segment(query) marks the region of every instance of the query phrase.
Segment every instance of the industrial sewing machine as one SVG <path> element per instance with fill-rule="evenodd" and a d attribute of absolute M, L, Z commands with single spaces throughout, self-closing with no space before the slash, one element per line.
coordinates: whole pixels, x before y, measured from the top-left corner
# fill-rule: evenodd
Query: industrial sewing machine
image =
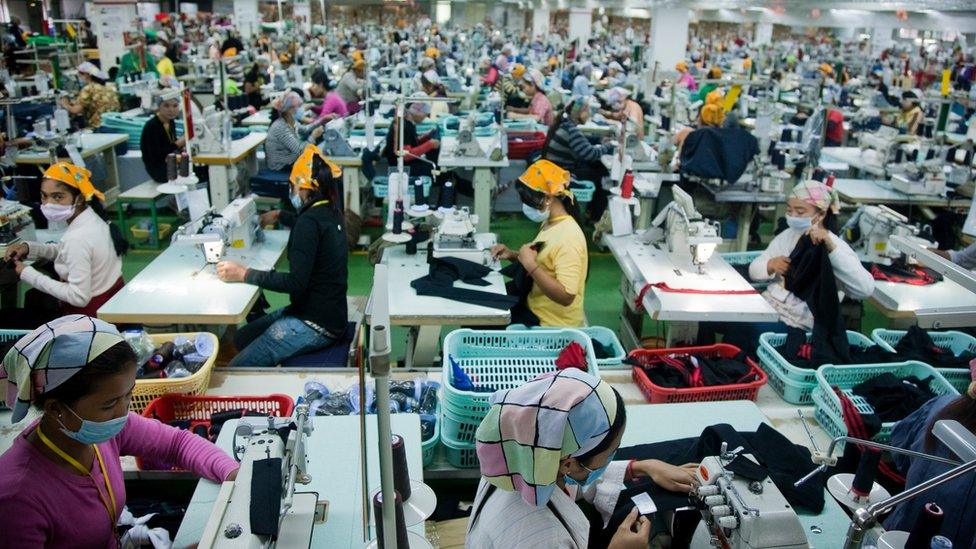
<path fill-rule="evenodd" d="M 624 153 L 632 157 L 635 163 L 644 162 L 651 162 L 656 161 L 657 155 L 651 146 L 639 139 L 635 133 L 628 132 L 624 139 Z"/>
<path fill-rule="evenodd" d="M 930 228 L 910 224 L 907 217 L 883 205 L 860 205 L 840 232 L 855 250 L 862 261 L 877 263 L 888 265 L 903 255 L 901 251 L 889 246 L 889 239 L 893 236 L 898 236 L 915 241 L 926 247 L 937 247 L 937 243 L 928 240 L 920 235 L 931 233 Z"/>
<path fill-rule="evenodd" d="M 889 161 L 895 153 L 896 148 L 899 146 L 899 134 L 897 129 L 886 126 L 882 126 L 875 132 L 863 132 L 859 135 L 858 142 L 863 157 L 866 151 L 873 151 L 877 154 L 878 160 L 878 165 L 883 167 L 887 165 Z"/>
<path fill-rule="evenodd" d="M 720 455 L 707 457 L 701 461 L 696 474 L 700 484 L 692 496 L 698 506 L 703 519 L 695 533 L 691 543 L 691 547 L 723 547 L 734 549 L 806 549 L 810 547 L 803 528 L 795 511 L 769 477 L 761 480 L 750 480 L 727 469 L 740 459 L 755 462 L 751 455 L 728 450 L 724 442 Z"/>
<path fill-rule="evenodd" d="M 704 218 L 695 208 L 692 197 L 676 185 L 672 187 L 674 198 L 658 215 L 651 224 L 656 230 L 645 231 L 645 241 L 665 240 L 669 252 L 675 265 L 681 267 L 690 263 L 699 274 L 703 274 L 703 269 L 722 240 L 720 236 L 718 223 Z M 662 222 L 665 226 L 664 230 L 659 229 Z"/>
<path fill-rule="evenodd" d="M 457 146 L 455 154 L 459 157 L 468 157 L 481 158 L 487 156 L 481 148 L 479 143 L 475 136 L 475 132 L 476 122 L 473 113 L 471 116 L 461 119 L 457 137 Z"/>
<path fill-rule="evenodd" d="M 314 524 L 325 522 L 327 514 L 327 501 L 320 501 L 316 492 L 296 492 L 296 484 L 307 484 L 312 480 L 307 471 L 306 438 L 312 434 L 313 427 L 308 415 L 308 406 L 304 403 L 296 406 L 294 418 L 241 418 L 235 431 L 233 453 L 240 459 L 241 465 L 236 480 L 223 483 L 199 544 L 200 548 L 269 548 L 285 549 L 310 547 Z M 263 493 L 263 497 L 253 496 L 259 490 Z"/>
<path fill-rule="evenodd" d="M 349 133 L 349 121 L 345 118 L 340 118 L 331 121 L 326 124 L 322 138 L 319 147 L 326 156 L 331 157 L 352 157 L 356 156 L 354 150 L 347 140 Z"/>
<path fill-rule="evenodd" d="M 174 233 L 172 238 L 174 242 L 181 241 L 199 244 L 202 248 L 208 263 L 216 263 L 222 258 L 225 248 L 249 248 L 255 243 L 261 240 L 261 233 L 254 196 L 236 198 L 218 214 L 212 209 L 199 218 L 179 227 Z"/>
<path fill-rule="evenodd" d="M 31 214 L 31 208 L 18 202 L 0 199 L 0 258 L 9 246 L 21 241 L 31 241 L 36 240 L 35 227 Z"/>
<path fill-rule="evenodd" d="M 139 108 L 148 113 L 153 110 L 153 93 L 158 90 L 158 84 L 154 73 L 148 73 L 145 79 L 138 79 L 127 82 L 123 80 L 118 83 L 118 90 L 120 94 L 135 96 L 139 98 L 140 102 Z"/>
<path fill-rule="evenodd" d="M 478 216 L 471 214 L 467 206 L 435 214 L 434 219 L 440 221 L 434 226 L 431 238 L 433 249 L 433 257 L 437 258 L 446 257 L 454 257 L 489 266 L 494 263 L 490 253 L 490 248 L 496 244 L 497 240 L 494 235 L 480 234 L 475 234 Z"/>
<path fill-rule="evenodd" d="M 224 110 L 218 110 L 214 105 L 204 108 L 202 120 L 194 119 L 194 137 L 190 144 L 197 153 L 210 154 L 225 154 L 229 152 L 232 139 L 232 121 L 231 112 Z"/>

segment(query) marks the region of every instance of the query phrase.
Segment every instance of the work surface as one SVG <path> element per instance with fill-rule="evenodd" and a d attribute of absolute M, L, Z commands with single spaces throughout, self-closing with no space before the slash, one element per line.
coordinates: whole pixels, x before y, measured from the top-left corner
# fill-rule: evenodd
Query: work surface
<path fill-rule="evenodd" d="M 224 283 L 217 278 L 214 265 L 206 263 L 201 249 L 195 244 L 184 242 L 174 242 L 133 279 L 128 281 L 123 289 L 98 310 L 98 318 L 115 323 L 165 324 L 237 324 L 243 321 L 258 295 L 259 290 L 256 286 L 240 283 Z M 250 267 L 266 270 L 273 268 L 284 252 L 288 238 L 288 231 L 265 231 L 265 241 L 246 250 L 228 248 L 224 257 Z"/>
<path fill-rule="evenodd" d="M 441 168 L 502 168 L 510 165 L 507 156 L 499 160 L 491 160 L 488 156 L 492 149 L 499 147 L 499 134 L 488 136 L 478 136 L 474 137 L 484 155 L 480 156 L 456 156 L 458 141 L 456 136 L 444 136 L 441 140 L 441 148 L 438 163 Z"/>
<path fill-rule="evenodd" d="M 315 525 L 310 546 L 317 548 L 364 547 L 362 511 L 362 470 L 360 460 L 360 421 L 358 416 L 313 417 L 314 432 L 307 440 L 308 472 L 312 480 L 308 486 L 296 486 L 296 491 L 317 492 L 320 500 L 327 500 L 329 504 L 326 522 Z M 201 479 L 198 484 L 173 544 L 174 548 L 194 547 L 199 542 L 219 491 L 220 484 Z M 404 437 L 410 476 L 420 481 L 423 476 L 419 416 L 415 414 L 398 414 L 391 416 L 391 431 Z M 370 492 L 379 487 L 379 464 L 376 422 L 375 415 L 366 420 L 367 482 Z M 216 444 L 230 454 L 237 419 L 225 424 Z M 423 523 L 409 529 L 423 535 Z"/>
<path fill-rule="evenodd" d="M 950 199 L 945 197 L 932 195 L 909 195 L 893 189 L 888 181 L 859 179 L 836 179 L 833 186 L 843 200 L 857 204 L 878 204 L 891 205 L 896 204 L 926 206 L 966 207 L 972 202 L 969 198 L 958 198 Z"/>
<path fill-rule="evenodd" d="M 78 136 L 79 152 L 83 158 L 97 154 L 122 143 L 129 139 L 128 134 L 108 133 L 83 133 Z M 47 150 L 42 151 L 34 149 L 26 149 L 19 152 L 16 160 L 18 164 L 32 164 L 47 165 L 51 163 L 51 155 Z"/>
<path fill-rule="evenodd" d="M 880 154 L 873 150 L 869 149 L 863 151 L 857 147 L 826 147 L 822 149 L 821 158 L 821 165 L 833 161 L 848 165 L 851 168 L 865 172 L 878 177 L 883 177 L 885 174 L 885 168 L 881 163 L 881 158 Z"/>
<path fill-rule="evenodd" d="M 256 148 L 264 143 L 267 138 L 267 134 L 259 133 L 252 133 L 240 139 L 231 141 L 230 150 L 223 154 L 207 153 L 199 153 L 193 157 L 193 162 L 208 165 L 231 165 L 236 164 L 253 152 Z"/>
<path fill-rule="evenodd" d="M 875 281 L 875 290 L 870 299 L 881 307 L 883 313 L 892 317 L 914 317 L 920 327 L 928 329 L 938 329 L 973 326 L 976 322 L 976 295 L 951 280 L 945 280 L 926 286 L 918 286 L 907 284 L 882 281 Z"/>

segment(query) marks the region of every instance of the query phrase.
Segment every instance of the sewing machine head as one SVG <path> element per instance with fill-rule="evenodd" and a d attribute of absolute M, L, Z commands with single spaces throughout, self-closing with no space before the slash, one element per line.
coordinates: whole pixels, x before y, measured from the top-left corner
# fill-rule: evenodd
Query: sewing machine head
<path fill-rule="evenodd" d="M 677 186 L 673 186 L 674 199 L 667 211 L 666 239 L 671 256 L 676 259 L 688 260 L 700 274 L 723 238 L 719 237 L 718 224 L 704 218 L 695 208 L 691 196 Z"/>
<path fill-rule="evenodd" d="M 893 152 L 894 148 L 898 145 L 898 130 L 894 128 L 886 126 L 882 126 L 875 132 L 861 132 L 859 139 L 859 147 L 863 153 L 867 150 L 873 150 L 879 155 L 880 165 L 886 164 L 889 157 Z"/>
<path fill-rule="evenodd" d="M 754 480 L 736 474 L 725 468 L 737 460 L 748 460 L 755 462 L 751 455 L 733 451 L 704 458 L 699 465 L 696 475 L 700 485 L 691 496 L 697 503 L 703 519 L 695 534 L 692 546 L 706 546 L 710 541 L 732 549 L 810 549 L 803 527 L 796 513 L 770 478 Z"/>
<path fill-rule="evenodd" d="M 348 142 L 338 129 L 331 127 L 327 127 L 324 132 L 322 140 L 320 144 L 320 148 L 325 155 L 331 157 L 352 157 L 357 156 Z"/>
<path fill-rule="evenodd" d="M 651 162 L 655 160 L 656 156 L 652 147 L 648 144 L 639 139 L 635 133 L 628 132 L 625 136 L 624 143 L 625 153 L 631 156 L 635 162 Z"/>
<path fill-rule="evenodd" d="M 910 224 L 907 217 L 883 205 L 861 205 L 845 227 L 844 234 L 858 253 L 859 258 L 864 261 L 889 265 L 895 260 L 901 258 L 902 252 L 889 245 L 890 236 L 899 236 L 912 239 L 927 247 L 937 247 L 937 243 L 931 242 L 920 236 L 923 231 L 919 226 Z M 857 233 L 852 232 L 856 225 Z M 909 260 L 910 264 L 915 260 Z"/>
<path fill-rule="evenodd" d="M 260 229 L 255 200 L 253 196 L 236 198 L 221 211 L 221 218 L 225 219 L 226 227 L 225 241 L 231 248 L 249 248 L 257 240 L 257 233 Z"/>
<path fill-rule="evenodd" d="M 486 157 L 486 153 L 482 149 L 475 135 L 476 121 L 475 114 L 473 113 L 468 117 L 460 119 L 460 126 L 458 131 L 456 155 L 460 157 Z"/>
<path fill-rule="evenodd" d="M 432 236 L 434 257 L 455 257 L 481 264 L 487 265 L 491 263 L 491 258 L 488 251 L 495 242 L 494 235 L 475 235 L 478 216 L 470 213 L 466 206 L 459 209 L 453 208 L 445 212 L 436 214 L 434 218 L 440 221 L 435 225 Z"/>

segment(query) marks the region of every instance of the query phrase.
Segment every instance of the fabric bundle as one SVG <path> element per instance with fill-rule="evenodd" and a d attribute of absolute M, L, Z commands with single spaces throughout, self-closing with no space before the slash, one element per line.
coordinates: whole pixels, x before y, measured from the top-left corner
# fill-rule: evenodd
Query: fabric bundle
<path fill-rule="evenodd" d="M 503 310 L 509 310 L 518 302 L 518 298 L 493 292 L 453 287 L 456 280 L 468 284 L 482 287 L 491 285 L 484 278 L 491 272 L 489 268 L 477 263 L 452 257 L 430 258 L 430 266 L 428 275 L 414 280 L 410 285 L 422 296 L 433 296 Z"/>
<path fill-rule="evenodd" d="M 852 393 L 865 399 L 874 409 L 874 414 L 883 422 L 894 422 L 902 420 L 937 395 L 930 389 L 931 377 L 920 379 L 914 375 L 900 378 L 890 373 L 884 373 L 852 387 Z"/>
<path fill-rule="evenodd" d="M 972 360 L 976 358 L 976 354 L 966 350 L 956 355 L 935 345 L 928 332 L 916 326 L 911 326 L 894 348 L 899 357 L 905 360 L 915 360 L 923 362 L 937 368 L 968 368 Z"/>
<path fill-rule="evenodd" d="M 930 285 L 943 280 L 942 275 L 931 269 L 915 265 L 908 265 L 903 262 L 897 262 L 890 265 L 886 265 L 874 263 L 866 266 L 869 271 L 875 280 L 885 281 L 919 286 Z"/>
<path fill-rule="evenodd" d="M 759 376 L 746 361 L 746 354 L 741 352 L 733 358 L 709 357 L 701 355 L 673 356 L 632 357 L 624 360 L 638 368 L 642 368 L 652 383 L 660 387 L 673 388 L 692 388 L 739 384 L 755 381 Z"/>

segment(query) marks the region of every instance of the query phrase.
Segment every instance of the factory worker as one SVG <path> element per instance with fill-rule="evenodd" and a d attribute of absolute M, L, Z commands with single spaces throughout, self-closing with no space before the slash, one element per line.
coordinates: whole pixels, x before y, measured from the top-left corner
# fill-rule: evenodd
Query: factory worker
<path fill-rule="evenodd" d="M 607 93 L 607 98 L 610 109 L 600 111 L 606 118 L 619 121 L 626 124 L 628 131 L 634 132 L 639 140 L 643 140 L 644 134 L 644 123 L 643 110 L 637 102 L 629 99 L 629 91 L 624 88 L 618 87 L 610 89 Z"/>
<path fill-rule="evenodd" d="M 923 112 L 920 106 L 920 102 L 917 94 L 912 91 L 905 91 L 902 96 L 900 106 L 900 111 L 896 119 L 896 123 L 899 129 L 910 135 L 917 135 L 920 125 L 924 118 Z"/>
<path fill-rule="evenodd" d="M 524 303 L 512 310 L 512 323 L 547 326 L 570 327 L 582 326 L 585 285 L 588 272 L 588 259 L 587 244 L 574 196 L 569 188 L 570 173 L 548 160 L 539 160 L 529 166 L 515 184 L 522 202 L 523 213 L 532 221 L 541 224 L 540 231 L 532 241 L 515 251 L 500 243 L 491 249 L 494 258 L 519 262 L 534 283 Z"/>
<path fill-rule="evenodd" d="M 315 145 L 307 145 L 291 170 L 291 201 L 297 211 L 297 218 L 291 221 L 282 219 L 283 224 L 292 226 L 288 244 L 289 272 L 263 271 L 228 261 L 217 263 L 217 274 L 224 282 L 245 282 L 266 290 L 289 293 L 290 305 L 248 323 L 237 331 L 234 342 L 240 352 L 231 360 L 230 367 L 273 367 L 288 358 L 322 349 L 341 339 L 347 328 L 347 307 L 346 296 L 348 285 L 347 257 L 348 249 L 340 203 L 342 173 L 340 168 L 327 160 Z"/>
<path fill-rule="evenodd" d="M 693 100 L 700 101 L 704 101 L 708 94 L 718 88 L 718 83 L 707 83 L 699 87 L 697 96 L 693 97 Z M 706 79 L 715 80 L 722 78 L 722 72 L 720 68 L 716 66 L 712 66 L 708 71 Z"/>
<path fill-rule="evenodd" d="M 435 70 L 431 69 L 425 72 L 420 76 L 421 88 L 428 96 L 434 97 L 447 98 L 447 93 L 445 88 L 441 81 L 439 76 Z M 440 117 L 445 116 L 450 114 L 450 107 L 448 103 L 442 101 L 430 103 L 430 116 L 432 120 L 436 120 Z"/>
<path fill-rule="evenodd" d="M 508 107 L 508 114 L 511 119 L 530 119 L 547 126 L 552 124 L 554 114 L 552 105 L 544 90 L 544 77 L 540 71 L 536 69 L 527 70 L 520 82 L 522 92 L 529 101 L 528 108 Z"/>
<path fill-rule="evenodd" d="M 626 78 L 622 65 L 618 61 L 613 61 L 608 64 L 607 74 L 605 77 L 605 87 L 614 87 L 624 85 Z"/>
<path fill-rule="evenodd" d="M 626 410 L 620 395 L 605 381 L 575 367 L 543 375 L 517 388 L 495 392 L 492 406 L 476 431 L 476 448 L 482 476 L 471 511 L 465 545 L 470 548 L 565 547 L 586 548 L 589 544 L 590 521 L 577 504 L 580 499 L 592 504 L 606 525 L 626 480 L 648 476 L 659 486 L 670 491 L 689 493 L 695 485 L 694 463 L 676 467 L 657 460 L 613 461 L 626 427 Z M 647 549 L 651 532 L 651 519 L 638 515 L 636 508 L 623 521 L 609 543 L 609 549 Z"/>
<path fill-rule="evenodd" d="M 67 110 L 71 115 L 83 115 L 87 125 L 91 128 L 98 128 L 101 124 L 101 115 L 107 112 L 116 112 L 120 110 L 120 105 L 117 90 L 105 84 L 109 76 L 88 61 L 82 63 L 77 67 L 78 77 L 82 85 L 76 100 L 72 101 L 66 97 L 61 98 L 61 106 Z"/>
<path fill-rule="evenodd" d="M 423 136 L 418 136 L 416 125 L 422 122 L 429 116 L 431 109 L 430 103 L 422 102 L 414 102 L 409 105 L 404 114 L 402 121 L 404 125 L 402 134 L 403 138 L 402 143 L 397 143 L 401 133 L 398 128 L 399 120 L 395 119 L 387 135 L 383 155 L 391 167 L 397 165 L 397 150 L 402 149 L 406 153 L 403 157 L 404 163 L 410 166 L 411 175 L 415 177 L 422 176 L 430 176 L 432 172 L 432 166 L 427 162 L 419 161 L 417 157 L 424 157 L 431 162 L 436 163 L 439 157 L 440 141 L 434 137 L 436 130 L 432 130 Z"/>
<path fill-rule="evenodd" d="M 575 77 L 572 83 L 572 97 L 590 96 L 593 92 L 590 82 L 592 71 L 592 65 L 588 62 L 583 62 L 580 66 L 578 74 Z"/>
<path fill-rule="evenodd" d="M 688 65 L 685 61 L 681 61 L 676 64 L 675 68 L 679 73 L 679 77 L 676 84 L 684 87 L 691 92 L 698 90 L 698 85 L 693 75 L 689 71 Z"/>
<path fill-rule="evenodd" d="M 166 169 L 166 155 L 180 151 L 186 144 L 184 136 L 177 136 L 175 120 L 181 116 L 181 111 L 178 96 L 167 96 L 155 95 L 154 100 L 157 104 L 156 114 L 147 121 L 143 128 L 140 139 L 140 146 L 143 164 L 147 172 L 153 180 L 159 183 L 164 183 L 168 181 Z"/>
<path fill-rule="evenodd" d="M 270 56 L 263 54 L 258 56 L 244 76 L 244 92 L 248 98 L 248 105 L 256 109 L 260 109 L 266 105 L 269 101 L 263 97 L 262 86 L 271 81 L 268 72 L 271 65 Z"/>
<path fill-rule="evenodd" d="M 581 131 L 579 127 L 590 119 L 590 98 L 585 96 L 573 99 L 555 119 L 548 131 L 545 143 L 543 147 L 542 157 L 569 171 L 578 180 L 598 182 L 607 175 L 607 171 L 601 160 L 602 155 L 612 152 L 607 146 L 591 143 Z M 599 220 L 607 205 L 607 191 L 600 185 L 596 185 L 595 194 L 589 205 L 588 215 L 591 220 Z"/>
<path fill-rule="evenodd" d="M 157 59 L 156 66 L 157 71 L 160 76 L 175 76 L 175 68 L 172 61 L 166 55 L 166 47 L 162 44 L 153 44 L 150 48 L 150 52 L 155 59 Z"/>
<path fill-rule="evenodd" d="M 949 538 L 956 547 L 970 547 L 976 537 L 976 473 L 971 472 L 926 492 L 924 497 L 909 500 L 895 507 L 883 523 L 885 529 L 911 532 L 924 505 L 932 501 L 941 508 L 944 514 L 940 534 Z M 890 445 L 950 459 L 958 459 L 932 432 L 935 422 L 941 420 L 956 420 L 972 433 L 976 435 L 976 366 L 970 365 L 972 380 L 961 396 L 939 396 L 929 401 L 906 418 L 896 423 L 892 431 Z M 910 489 L 953 468 L 949 465 L 892 453 L 895 465 L 906 478 L 905 489 Z"/>
<path fill-rule="evenodd" d="M 724 334 L 724 341 L 754 354 L 759 335 L 765 332 L 785 333 L 789 327 L 810 331 L 814 328 L 814 317 L 806 302 L 785 287 L 784 278 L 790 267 L 790 256 L 802 236 L 809 235 L 813 244 L 826 247 L 838 290 L 848 297 L 859 300 L 868 298 L 873 292 L 875 286 L 873 277 L 862 265 L 856 254 L 847 243 L 836 234 L 836 212 L 839 205 L 832 189 L 821 182 L 809 180 L 796 185 L 787 199 L 786 212 L 787 228 L 773 239 L 768 246 L 749 266 L 749 276 L 752 281 L 771 281 L 762 295 L 778 314 L 780 321 L 773 323 L 740 323 L 704 322 L 699 324 L 699 340 L 703 343 L 714 339 L 714 334 Z"/>
<path fill-rule="evenodd" d="M 121 546 L 116 527 L 127 501 L 120 456 L 136 456 L 191 471 L 196 475 L 217 482 L 235 480 L 240 464 L 212 443 L 188 431 L 172 427 L 129 410 L 137 370 L 136 355 L 114 325 L 83 315 L 69 315 L 53 320 L 19 339 L 4 357 L 0 372 L 0 387 L 12 412 L 11 422 L 23 421 L 31 405 L 42 414 L 26 426 L 0 458 L 0 529 L 0 547 L 36 547 L 61 548 Z"/>
<path fill-rule="evenodd" d="M 154 73 L 158 75 L 158 71 L 156 67 L 157 61 L 150 53 L 146 52 L 145 39 L 140 36 L 136 36 L 129 45 L 129 49 L 120 59 L 118 75 L 123 76 L 131 74 Z"/>
<path fill-rule="evenodd" d="M 295 91 L 289 91 L 273 102 L 272 123 L 269 128 L 265 144 L 266 160 L 267 167 L 272 170 L 281 171 L 290 171 L 295 162 L 303 152 L 306 144 L 313 144 L 324 132 L 324 128 L 320 124 L 301 125 L 300 120 L 304 117 L 303 100 Z"/>
<path fill-rule="evenodd" d="M 323 98 L 322 103 L 312 109 L 316 122 L 325 122 L 344 117 L 348 115 L 346 104 L 341 98 L 335 90 L 325 71 L 321 69 L 317 69 L 312 75 L 311 79 L 312 83 L 309 89 L 310 95 L 314 98 Z"/>
<path fill-rule="evenodd" d="M 5 254 L 5 260 L 14 262 L 14 267 L 21 280 L 41 292 L 57 299 L 60 303 L 59 309 L 52 314 L 45 313 L 35 306 L 26 308 L 24 320 L 36 325 L 61 314 L 77 313 L 95 316 L 98 309 L 124 286 L 120 256 L 127 250 L 128 244 L 117 228 L 111 227 L 102 204 L 104 197 L 92 184 L 89 171 L 61 160 L 49 167 L 44 173 L 41 185 L 41 212 L 49 221 L 67 223 L 67 228 L 57 244 L 23 242 L 9 246 Z M 32 266 L 21 263 L 25 260 L 51 259 L 58 279 L 46 276 Z M 6 319 L 15 315 L 5 314 Z"/>
<path fill-rule="evenodd" d="M 501 97 L 502 104 L 505 108 L 512 107 L 519 109 L 527 109 L 523 112 L 527 112 L 528 102 L 521 93 L 521 88 L 519 83 L 523 78 L 526 72 L 526 68 L 524 65 L 515 63 L 509 73 L 500 74 L 495 84 L 494 89 L 498 92 Z"/>
<path fill-rule="evenodd" d="M 363 92 L 365 88 L 366 65 L 364 60 L 358 59 L 353 62 L 350 68 L 341 78 L 336 90 L 339 95 L 346 103 L 347 109 L 350 113 L 357 113 L 361 108 L 359 104 L 363 97 Z"/>

